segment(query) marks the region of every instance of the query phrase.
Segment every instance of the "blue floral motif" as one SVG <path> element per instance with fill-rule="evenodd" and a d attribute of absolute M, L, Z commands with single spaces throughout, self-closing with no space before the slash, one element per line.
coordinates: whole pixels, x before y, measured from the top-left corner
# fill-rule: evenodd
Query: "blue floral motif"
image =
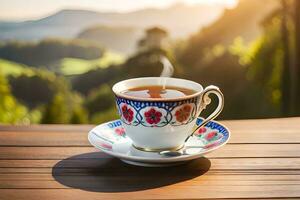
<path fill-rule="evenodd" d="M 110 128 L 114 128 L 118 127 L 122 125 L 122 122 L 118 120 L 114 121 L 113 121 L 107 124 L 108 127 Z"/>
<path fill-rule="evenodd" d="M 223 136 L 219 142 L 220 143 L 222 143 L 226 141 L 229 136 L 229 134 L 225 127 L 213 121 L 208 122 L 205 126 L 211 129 L 217 129 L 219 133 L 221 133 Z M 201 124 L 203 120 L 202 118 L 198 118 L 196 122 L 196 123 L 198 126 L 201 125 Z"/>
<path fill-rule="evenodd" d="M 214 139 L 211 141 L 207 140 L 205 136 L 197 136 L 198 138 L 202 140 L 204 144 L 208 146 L 208 148 L 211 148 L 215 146 L 210 146 L 210 144 L 215 144 L 213 145 L 217 146 L 224 143 L 228 140 L 229 136 L 229 132 L 228 131 L 225 127 L 218 123 L 214 121 L 211 121 L 205 125 L 206 130 L 204 135 L 212 131 L 216 131 L 216 138 L 212 138 Z M 114 121 L 113 121 L 106 123 L 104 127 L 112 130 L 113 132 L 111 133 L 115 133 L 117 128 L 123 128 L 122 125 L 123 122 L 120 120 L 116 120 Z M 122 139 L 127 137 L 125 131 L 122 136 L 121 138 L 118 134 L 118 137 L 114 135 L 114 138 Z M 113 143 L 117 141 L 117 140 L 112 141 L 102 137 L 101 139 L 108 142 Z M 203 119 L 199 118 L 198 118 L 196 123 L 199 125 L 202 123 Z"/>
<path fill-rule="evenodd" d="M 132 100 L 121 97 L 116 96 L 116 104 L 123 123 L 136 126 L 140 125 L 148 127 L 161 127 L 165 126 L 169 124 L 174 126 L 178 125 L 187 124 L 193 121 L 197 116 L 198 111 L 197 111 L 200 98 L 199 96 L 192 98 L 179 101 L 144 101 Z M 178 121 L 174 115 L 175 110 L 185 104 L 193 105 L 192 108 L 191 113 L 188 117 L 188 119 L 183 121 Z M 122 106 L 125 105 L 134 110 L 133 112 L 134 114 L 133 120 L 127 121 L 125 116 L 125 119 L 122 112 Z M 150 116 L 151 113 L 147 113 L 150 109 L 154 109 L 156 111 L 151 110 L 154 114 Z M 155 116 L 155 112 L 156 112 L 160 112 Z M 150 119 L 149 117 L 154 117 Z M 154 118 L 157 117 L 157 119 Z"/>

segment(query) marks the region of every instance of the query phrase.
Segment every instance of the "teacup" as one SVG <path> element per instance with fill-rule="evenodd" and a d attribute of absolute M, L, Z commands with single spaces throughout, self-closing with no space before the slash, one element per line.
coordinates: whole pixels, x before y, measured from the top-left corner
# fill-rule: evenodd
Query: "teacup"
<path fill-rule="evenodd" d="M 149 77 L 124 80 L 115 84 L 112 89 L 116 97 L 116 105 L 125 129 L 127 135 L 132 141 L 134 147 L 140 150 L 147 151 L 152 151 L 175 150 L 183 147 L 186 139 L 193 131 L 196 125 L 196 121 L 201 113 L 211 101 L 208 94 L 215 94 L 218 98 L 218 105 L 214 112 L 204 119 L 200 126 L 217 117 L 223 108 L 224 102 L 224 98 L 222 93 L 217 86 L 209 86 L 204 89 L 200 84 L 189 80 L 174 78 Z M 160 85 L 164 83 L 168 86 L 186 88 L 196 91 L 193 94 L 177 98 L 165 98 L 155 99 L 130 96 L 123 92 L 132 88 L 153 85 Z M 149 116 L 153 117 L 149 120 Z"/>

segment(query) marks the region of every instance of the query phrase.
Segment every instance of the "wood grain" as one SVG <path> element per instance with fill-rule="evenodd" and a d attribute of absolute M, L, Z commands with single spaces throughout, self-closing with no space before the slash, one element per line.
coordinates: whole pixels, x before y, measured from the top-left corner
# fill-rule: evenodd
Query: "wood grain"
<path fill-rule="evenodd" d="M 37 125 L 28 127 L 26 126 L 0 126 L 1 135 L 0 140 L 0 146 L 89 146 L 87 138 L 87 133 L 94 125 L 45 125 L 39 126 Z M 220 121 L 230 129 L 231 133 L 231 138 L 229 143 L 256 143 L 254 144 L 263 143 L 267 144 L 280 143 L 278 144 L 300 143 L 300 118 L 290 118 L 286 119 L 278 119 L 254 120 Z M 26 137 L 23 135 L 26 134 Z"/>
<path fill-rule="evenodd" d="M 253 158 L 262 157 L 260 158 L 277 157 L 289 157 L 296 158 L 300 157 L 300 144 L 226 144 L 223 148 L 211 153 L 206 156 L 212 158 L 225 158 L 223 157 L 231 158 L 238 157 L 242 158 L 246 157 Z M 95 152 L 99 151 L 93 147 L 58 147 L 0 147 L 0 159 L 63 159 L 80 154 L 82 158 L 86 156 L 98 158 L 107 157 L 107 154 L 94 154 L 82 155 L 82 154 Z"/>
<path fill-rule="evenodd" d="M 168 168 L 146 168 L 131 166 L 122 162 L 91 147 L 87 140 L 87 133 L 94 125 L 37 125 L 28 127 L 20 126 L 0 126 L 0 199 L 6 200 L 15 199 L 50 200 L 61 199 L 177 199 L 295 199 L 300 198 L 300 118 L 287 118 L 283 119 L 243 120 L 221 122 L 230 129 L 232 134 L 230 142 L 222 148 L 201 158 L 180 166 Z"/>
<path fill-rule="evenodd" d="M 211 187 L 210 185 L 198 186 L 175 186 L 171 187 L 167 186 L 149 190 L 130 192 L 121 192 L 117 193 L 109 192 L 89 192 L 77 189 L 19 189 L 15 190 L 7 189 L 0 189 L 0 199 L 29 199 L 33 200 L 50 199 L 71 199 L 75 200 L 90 199 L 162 199 L 195 199 L 208 198 L 212 199 L 221 198 L 249 198 L 253 199 L 264 198 L 274 199 L 281 198 L 299 198 L 300 194 L 299 185 L 266 185 L 262 186 L 253 184 L 253 185 L 242 186 L 238 185 L 232 186 L 228 185 L 222 186 L 215 186 Z"/>
<path fill-rule="evenodd" d="M 123 163 L 117 159 L 107 158 L 103 158 L 91 159 L 78 159 L 74 160 L 70 159 L 64 160 L 60 163 L 61 160 L 0 160 L 0 173 L 13 172 L 12 168 L 16 169 L 17 167 L 19 172 L 22 170 L 24 172 L 28 171 L 33 172 L 40 172 L 41 168 L 47 169 L 47 171 L 42 171 L 46 173 L 51 173 L 52 168 L 57 164 L 59 168 L 66 169 L 81 169 L 76 172 L 80 173 L 84 173 L 84 170 L 89 169 L 89 172 L 93 171 L 98 173 L 99 169 L 109 171 L 109 170 L 116 174 L 115 169 L 120 169 L 117 171 L 122 172 L 127 171 L 129 166 Z M 208 160 L 211 162 L 210 170 L 222 170 L 228 172 L 228 170 L 299 170 L 300 162 L 300 158 L 236 158 L 228 159 L 224 158 L 220 159 L 214 159 L 212 158 Z M 192 170 L 199 170 L 203 169 L 201 165 L 194 165 Z"/>

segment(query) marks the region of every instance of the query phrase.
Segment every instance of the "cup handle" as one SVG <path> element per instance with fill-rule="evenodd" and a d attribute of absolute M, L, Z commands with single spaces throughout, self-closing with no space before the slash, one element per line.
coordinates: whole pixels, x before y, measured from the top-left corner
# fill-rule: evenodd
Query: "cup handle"
<path fill-rule="evenodd" d="M 211 100 L 209 96 L 211 94 L 215 94 L 218 98 L 218 105 L 216 109 L 205 119 L 202 122 L 192 133 L 185 141 L 186 142 L 193 134 L 210 121 L 214 119 L 220 114 L 223 109 L 224 105 L 224 97 L 222 93 L 218 87 L 213 85 L 209 85 L 211 86 L 207 86 L 204 90 L 200 102 L 201 100 L 200 107 L 201 105 L 200 109 L 201 111 L 205 109 L 208 104 L 210 104 Z M 198 119 L 200 117 L 199 115 Z"/>

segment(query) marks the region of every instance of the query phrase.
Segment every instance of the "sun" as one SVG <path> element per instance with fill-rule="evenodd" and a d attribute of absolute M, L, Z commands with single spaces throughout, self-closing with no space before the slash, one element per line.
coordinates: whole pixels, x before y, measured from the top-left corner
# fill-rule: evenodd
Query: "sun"
<path fill-rule="evenodd" d="M 187 0 L 185 1 L 189 4 L 196 4 L 201 3 L 205 4 L 214 5 L 218 4 L 225 5 L 227 7 L 232 7 L 236 6 L 236 5 L 238 2 L 238 0 Z"/>

